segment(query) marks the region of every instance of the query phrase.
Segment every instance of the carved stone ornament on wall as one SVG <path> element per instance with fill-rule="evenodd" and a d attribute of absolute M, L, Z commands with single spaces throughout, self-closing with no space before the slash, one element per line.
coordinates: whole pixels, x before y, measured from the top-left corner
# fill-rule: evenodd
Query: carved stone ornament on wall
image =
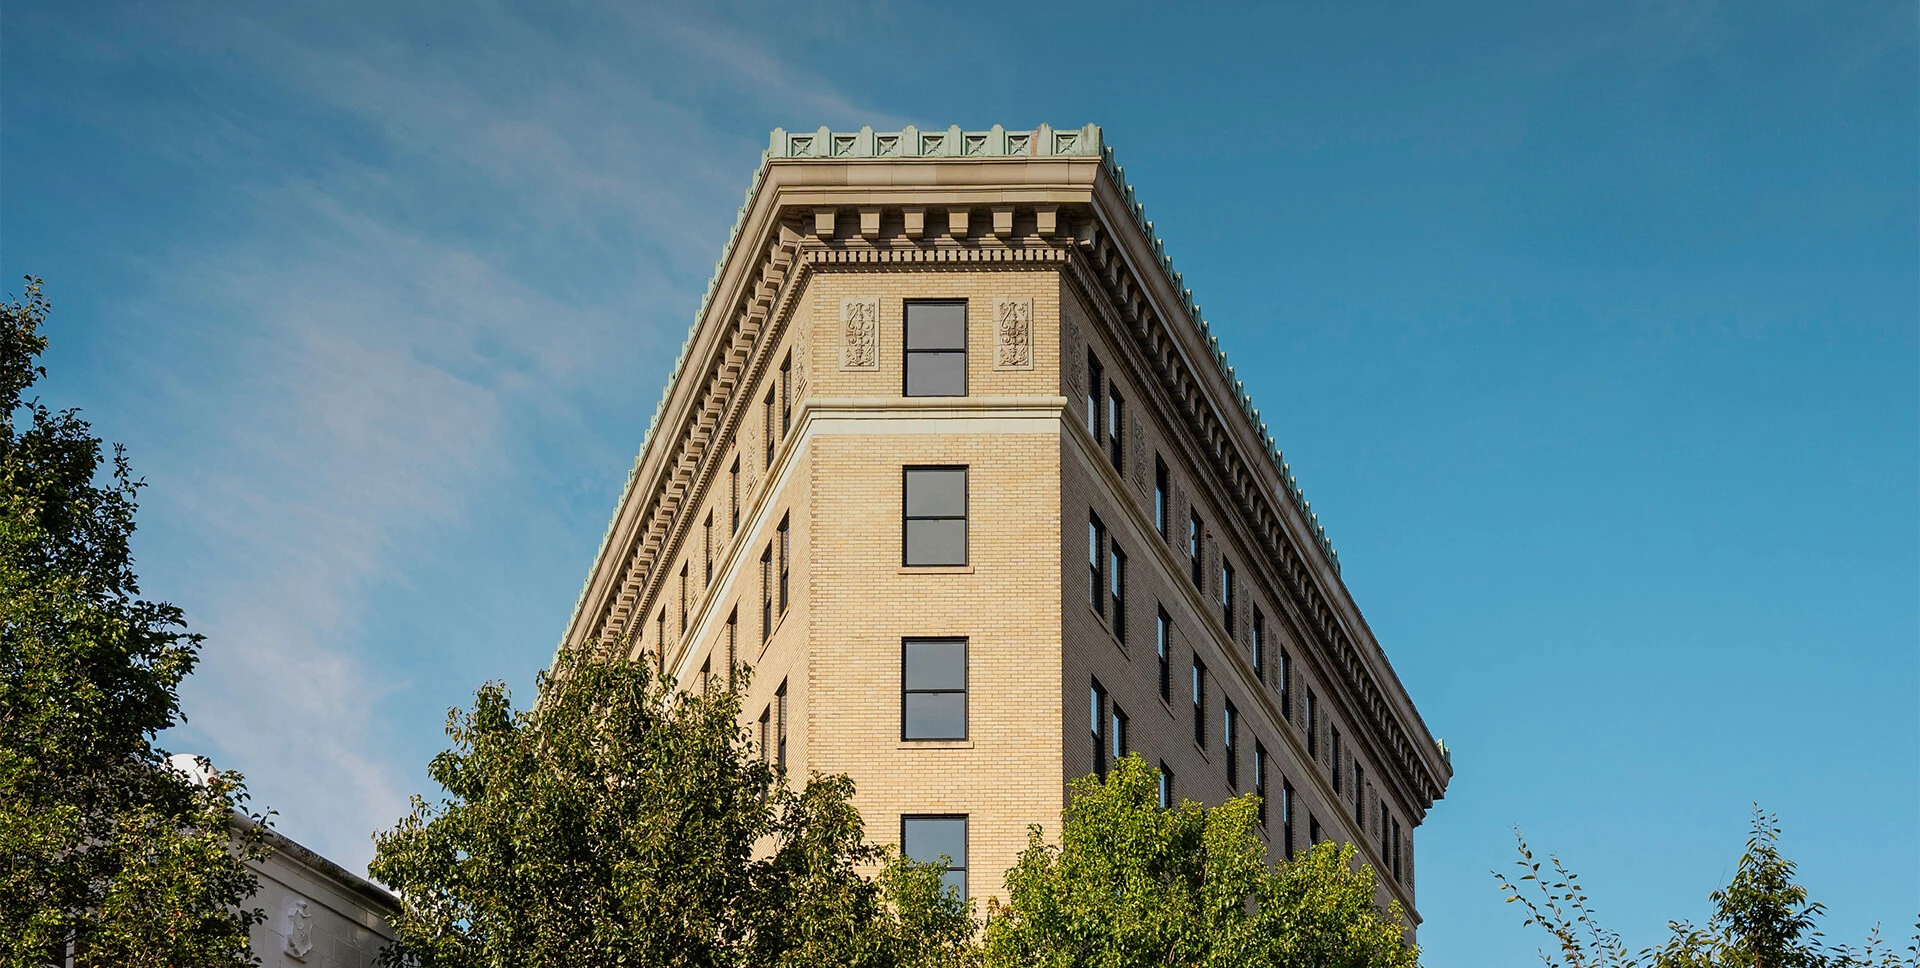
<path fill-rule="evenodd" d="M 1032 319 L 1033 305 L 1031 299 L 1000 299 L 995 301 L 995 369 L 1031 369 L 1033 365 L 1032 336 Z"/>
<path fill-rule="evenodd" d="M 305 962 L 314 948 L 312 918 L 308 900 L 295 897 L 288 900 L 283 913 L 282 933 L 284 940 L 282 954 L 295 961 Z"/>
<path fill-rule="evenodd" d="M 1068 387 L 1071 395 L 1077 399 L 1085 392 L 1082 380 L 1082 362 L 1083 354 L 1079 328 L 1072 319 L 1064 319 L 1064 351 L 1066 355 Z"/>
<path fill-rule="evenodd" d="M 841 355 L 841 370 L 878 370 L 878 346 L 879 310 L 877 297 L 860 298 L 842 298 L 840 306 Z"/>

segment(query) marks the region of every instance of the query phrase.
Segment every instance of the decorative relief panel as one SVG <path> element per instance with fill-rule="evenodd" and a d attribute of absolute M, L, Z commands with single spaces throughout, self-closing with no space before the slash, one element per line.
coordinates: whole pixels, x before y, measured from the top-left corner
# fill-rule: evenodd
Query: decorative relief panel
<path fill-rule="evenodd" d="M 804 329 L 797 337 L 792 348 L 793 371 L 792 397 L 796 405 L 805 397 L 810 384 L 811 354 L 811 341 Z"/>
<path fill-rule="evenodd" d="M 1032 319 L 1033 305 L 1030 299 L 999 299 L 995 301 L 995 369 L 1031 369 L 1033 365 L 1032 338 Z"/>
<path fill-rule="evenodd" d="M 842 298 L 840 308 L 840 330 L 841 334 L 840 365 L 842 370 L 878 370 L 879 301 L 877 297 L 859 298 Z"/>
<path fill-rule="evenodd" d="M 1072 396 L 1077 399 L 1084 397 L 1085 389 L 1082 374 L 1083 370 L 1084 348 L 1078 326 L 1072 319 L 1063 319 L 1064 344 L 1063 348 L 1066 358 L 1068 386 Z"/>

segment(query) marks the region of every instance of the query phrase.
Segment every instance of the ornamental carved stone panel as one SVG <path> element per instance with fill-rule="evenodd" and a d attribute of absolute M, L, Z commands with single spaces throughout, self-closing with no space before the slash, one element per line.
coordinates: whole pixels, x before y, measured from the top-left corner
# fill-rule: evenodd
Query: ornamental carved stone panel
<path fill-rule="evenodd" d="M 1029 299 L 996 299 L 994 308 L 995 332 L 995 370 L 1033 369 L 1032 332 L 1033 300 Z"/>
<path fill-rule="evenodd" d="M 878 370 L 879 301 L 877 297 L 857 298 L 842 298 L 840 306 L 840 366 L 842 370 Z"/>
<path fill-rule="evenodd" d="M 1066 355 L 1066 367 L 1069 395 L 1077 399 L 1084 395 L 1085 391 L 1082 375 L 1083 348 L 1079 328 L 1072 319 L 1064 319 L 1064 329 L 1065 336 L 1063 350 Z"/>

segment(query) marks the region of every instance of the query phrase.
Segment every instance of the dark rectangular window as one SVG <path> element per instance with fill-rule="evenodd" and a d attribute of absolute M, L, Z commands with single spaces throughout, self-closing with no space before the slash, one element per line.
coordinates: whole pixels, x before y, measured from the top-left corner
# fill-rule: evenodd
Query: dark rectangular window
<path fill-rule="evenodd" d="M 781 436 L 784 440 L 791 430 L 792 416 L 791 372 L 791 354 L 783 360 L 779 373 L 780 409 L 781 419 L 780 426 Z"/>
<path fill-rule="evenodd" d="M 1193 661 L 1191 673 L 1191 697 L 1194 717 L 1193 722 L 1194 743 L 1204 750 L 1206 743 L 1206 697 L 1205 666 L 1197 656 Z"/>
<path fill-rule="evenodd" d="M 902 740 L 964 740 L 968 734 L 968 682 L 967 639 L 949 638 L 945 639 L 903 639 L 902 670 Z"/>
<path fill-rule="evenodd" d="M 1259 799 L 1258 821 L 1263 828 L 1268 824 L 1268 814 L 1267 757 L 1263 745 L 1256 739 L 1254 746 L 1252 767 L 1253 771 L 1254 792 Z"/>
<path fill-rule="evenodd" d="M 1390 840 L 1389 824 L 1390 816 L 1388 807 L 1383 797 L 1379 804 L 1379 829 L 1380 856 L 1383 864 L 1388 861 Z"/>
<path fill-rule="evenodd" d="M 1162 761 L 1159 767 L 1158 796 L 1160 809 L 1171 809 L 1174 805 L 1174 772 Z"/>
<path fill-rule="evenodd" d="M 779 557 L 779 587 L 779 612 L 783 617 L 790 602 L 790 536 L 789 517 L 783 516 L 777 530 Z"/>
<path fill-rule="evenodd" d="M 1365 784 L 1364 768 L 1356 756 L 1353 765 L 1354 815 L 1357 824 L 1364 824 Z"/>
<path fill-rule="evenodd" d="M 1295 851 L 1294 829 L 1294 811 L 1295 793 L 1291 783 L 1283 779 L 1283 785 L 1281 805 L 1281 816 L 1283 831 L 1283 853 L 1286 860 L 1293 860 Z"/>
<path fill-rule="evenodd" d="M 1171 653 L 1171 620 L 1162 607 L 1157 612 L 1156 635 L 1159 693 L 1163 702 L 1171 703 L 1171 687 L 1170 659 Z"/>
<path fill-rule="evenodd" d="M 1237 710 L 1231 701 L 1223 701 L 1223 739 L 1226 768 L 1227 784 L 1230 791 L 1239 791 L 1239 774 L 1237 760 Z"/>
<path fill-rule="evenodd" d="M 945 886 L 953 891 L 963 900 L 968 897 L 967 869 L 968 837 L 968 819 L 966 815 L 904 815 L 902 819 L 901 850 L 906 857 L 921 863 L 945 863 L 946 869 L 942 879 Z"/>
<path fill-rule="evenodd" d="M 1227 563 L 1223 553 L 1222 561 L 1220 601 L 1224 626 L 1229 640 L 1236 638 L 1236 603 L 1235 572 L 1231 564 Z"/>
<path fill-rule="evenodd" d="M 1102 430 L 1102 411 L 1103 371 L 1101 366 L 1090 350 L 1088 356 L 1088 374 L 1086 408 L 1086 426 L 1097 445 L 1105 439 Z"/>
<path fill-rule="evenodd" d="M 1154 516 L 1156 530 L 1164 541 L 1171 541 L 1170 524 L 1170 485 L 1168 468 L 1162 459 L 1156 454 L 1155 466 Z"/>
<path fill-rule="evenodd" d="M 739 491 L 740 461 L 737 456 L 730 466 L 729 475 L 729 538 L 737 536 L 740 512 Z"/>
<path fill-rule="evenodd" d="M 703 550 L 704 565 L 703 570 L 703 588 L 710 587 L 712 582 L 713 548 L 713 515 L 710 511 L 706 516 L 704 521 Z"/>
<path fill-rule="evenodd" d="M 738 662 L 737 635 L 738 627 L 737 608 L 729 613 L 726 629 L 727 667 L 727 684 L 729 689 L 734 687 L 734 670 Z"/>
<path fill-rule="evenodd" d="M 657 613 L 656 624 L 656 647 L 655 652 L 656 672 L 664 671 L 664 657 L 667 650 L 666 629 L 666 612 L 664 607 Z"/>
<path fill-rule="evenodd" d="M 1105 777 L 1107 766 L 1106 754 L 1107 750 L 1106 727 L 1106 693 L 1098 681 L 1091 682 L 1089 697 L 1089 718 L 1092 755 L 1092 771 L 1096 776 Z"/>
<path fill-rule="evenodd" d="M 687 630 L 690 597 L 689 590 L 689 565 L 683 564 L 679 577 L 679 634 L 684 640 Z"/>
<path fill-rule="evenodd" d="M 771 706 L 763 710 L 758 722 L 759 745 L 760 759 L 763 764 L 770 762 L 771 752 L 770 741 L 772 715 Z"/>
<path fill-rule="evenodd" d="M 783 680 L 776 691 L 776 722 L 777 754 L 776 765 L 783 773 L 788 767 L 788 750 L 789 718 L 787 682 Z"/>
<path fill-rule="evenodd" d="M 1391 863 L 1394 880 L 1399 883 L 1402 879 L 1402 867 L 1401 856 L 1402 839 L 1399 821 L 1395 817 L 1392 821 L 1392 858 Z"/>
<path fill-rule="evenodd" d="M 1110 461 L 1115 470 L 1125 477 L 1124 454 L 1124 403 L 1120 395 L 1109 388 L 1107 400 L 1107 448 Z"/>
<path fill-rule="evenodd" d="M 1337 727 L 1330 727 L 1331 757 L 1333 765 L 1332 776 L 1334 791 L 1337 797 L 1344 795 L 1341 742 L 1341 736 Z"/>
<path fill-rule="evenodd" d="M 1305 725 L 1308 751 L 1310 756 L 1317 764 L 1319 760 L 1317 736 L 1317 703 L 1316 698 L 1312 690 L 1308 688 L 1305 694 Z"/>
<path fill-rule="evenodd" d="M 909 396 L 965 396 L 967 392 L 966 305 L 964 301 L 910 302 L 905 304 L 905 378 L 904 395 Z"/>
<path fill-rule="evenodd" d="M 1256 606 L 1252 614 L 1252 629 L 1251 654 L 1256 680 L 1262 683 L 1266 683 L 1266 639 L 1264 615 Z"/>
<path fill-rule="evenodd" d="M 1126 640 L 1126 620 L 1125 597 L 1126 571 L 1127 558 L 1116 542 L 1109 542 L 1109 559 L 1108 580 L 1111 602 L 1111 621 L 1114 635 L 1124 644 Z"/>
<path fill-rule="evenodd" d="M 922 467 L 904 467 L 903 532 L 903 563 L 908 566 L 962 566 L 968 563 L 969 512 L 968 468 L 962 466 Z"/>
<path fill-rule="evenodd" d="M 763 644 L 769 640 L 773 623 L 773 614 L 774 588 L 772 567 L 773 557 L 773 547 L 770 542 L 760 559 L 762 602 L 761 612 L 762 640 Z"/>
<path fill-rule="evenodd" d="M 1098 517 L 1090 512 L 1088 534 L 1088 548 L 1090 575 L 1090 602 L 1095 612 L 1104 616 L 1106 614 L 1104 592 L 1105 581 L 1104 560 L 1104 548 L 1106 540 L 1106 529 Z"/>
<path fill-rule="evenodd" d="M 699 675 L 699 692 L 703 697 L 711 694 L 711 655 L 703 660 Z"/>
<path fill-rule="evenodd" d="M 1290 655 L 1283 648 L 1278 651 L 1278 667 L 1276 671 L 1280 702 L 1280 711 L 1283 719 L 1291 723 L 1293 718 L 1293 711 L 1291 703 L 1292 694 L 1290 689 L 1291 669 Z"/>
<path fill-rule="evenodd" d="M 1190 510 L 1189 523 L 1188 551 L 1190 558 L 1190 575 L 1195 589 L 1203 589 L 1203 529 L 1201 520 L 1197 512 Z"/>
<path fill-rule="evenodd" d="M 1117 702 L 1110 703 L 1109 728 L 1109 742 L 1110 762 L 1116 762 L 1127 755 L 1127 735 L 1128 719 Z"/>
<path fill-rule="evenodd" d="M 1310 844 L 1316 844 L 1321 843 L 1323 839 L 1321 828 L 1316 816 L 1309 810 L 1309 840 Z"/>

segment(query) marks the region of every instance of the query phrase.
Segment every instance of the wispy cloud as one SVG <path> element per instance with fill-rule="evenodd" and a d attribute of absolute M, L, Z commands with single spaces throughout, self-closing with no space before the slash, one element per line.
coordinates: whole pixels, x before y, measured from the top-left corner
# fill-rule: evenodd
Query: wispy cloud
<path fill-rule="evenodd" d="M 192 361 L 190 367 L 154 367 L 152 394 L 178 444 L 150 457 L 149 512 L 167 517 L 167 533 L 198 535 L 193 554 L 175 553 L 165 587 L 178 589 L 209 646 L 185 697 L 192 723 L 171 740 L 247 772 L 259 803 L 279 809 L 282 829 L 354 868 L 370 856 L 369 834 L 399 817 L 422 764 L 400 760 L 388 705 L 433 671 L 412 657 L 372 648 L 395 617 L 375 605 L 385 590 L 412 582 L 423 552 L 505 510 L 490 504 L 532 444 L 517 437 L 524 413 L 543 410 L 595 436 L 595 409 L 612 399 L 649 408 L 749 172 L 734 160 L 763 133 L 713 128 L 706 103 L 720 97 L 771 113 L 847 119 L 857 106 L 757 38 L 687 17 L 584 7 L 572 16 L 627 31 L 590 42 L 484 3 L 462 13 L 459 37 L 410 29 L 381 12 L 362 36 L 257 16 L 186 17 L 156 59 L 189 61 L 258 87 L 255 103 L 170 102 L 162 119 L 129 122 L 129 137 L 228 183 L 223 218 L 239 230 L 203 236 L 152 258 L 153 290 L 125 310 L 143 323 L 121 352 Z M 618 478 L 638 439 L 602 439 L 579 459 L 610 464 L 576 471 Z M 458 668 L 459 690 L 505 670 Z M 621 394 L 595 389 L 622 380 Z"/>

